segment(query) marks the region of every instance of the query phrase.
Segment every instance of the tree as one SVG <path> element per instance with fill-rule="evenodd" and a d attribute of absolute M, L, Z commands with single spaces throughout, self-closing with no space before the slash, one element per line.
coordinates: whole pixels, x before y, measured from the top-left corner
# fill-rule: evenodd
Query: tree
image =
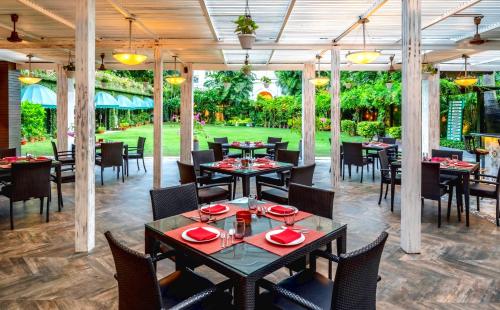
<path fill-rule="evenodd" d="M 276 71 L 275 73 L 277 77 L 278 81 L 277 82 L 282 91 L 285 95 L 294 96 L 300 95 L 302 91 L 302 71 Z"/>

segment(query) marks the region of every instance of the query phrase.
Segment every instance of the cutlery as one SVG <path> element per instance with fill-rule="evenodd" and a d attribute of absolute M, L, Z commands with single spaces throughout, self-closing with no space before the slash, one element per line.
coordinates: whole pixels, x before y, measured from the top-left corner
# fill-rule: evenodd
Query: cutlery
<path fill-rule="evenodd" d="M 221 240 L 221 248 L 225 248 L 226 246 L 226 234 L 225 232 L 221 232 L 220 236 Z"/>
<path fill-rule="evenodd" d="M 282 229 L 291 229 L 291 230 L 305 234 L 309 233 L 310 230 L 309 229 L 305 229 L 293 228 L 285 226 L 281 226 Z"/>

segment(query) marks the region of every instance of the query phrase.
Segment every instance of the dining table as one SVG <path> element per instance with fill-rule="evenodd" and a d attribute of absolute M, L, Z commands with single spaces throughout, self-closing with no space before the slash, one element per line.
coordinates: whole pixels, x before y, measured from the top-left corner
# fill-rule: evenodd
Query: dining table
<path fill-rule="evenodd" d="M 457 176 L 461 185 L 457 193 L 458 202 L 462 205 L 462 194 L 464 197 L 466 224 L 467 228 L 469 225 L 470 201 L 469 181 L 472 175 L 475 175 L 479 172 L 480 164 L 476 162 L 460 161 L 454 161 L 450 159 L 439 159 L 435 158 L 430 160 L 433 161 L 440 162 L 440 173 Z M 397 171 L 402 168 L 401 160 L 396 160 L 390 163 L 391 175 L 391 208 L 393 207 L 394 203 L 395 179 Z M 460 213 L 459 215 L 459 221 L 460 219 Z"/>
<path fill-rule="evenodd" d="M 234 159 L 230 162 L 227 158 L 226 160 L 215 162 L 200 164 L 200 174 L 202 175 L 206 172 L 215 172 L 241 178 L 242 182 L 242 190 L 244 198 L 250 196 L 250 181 L 251 177 L 276 172 L 288 171 L 292 169 L 293 164 L 269 160 L 255 159 L 253 163 L 249 163 L 248 166 L 243 166 L 240 159 Z M 263 166 L 267 161 L 268 165 Z M 258 162 L 262 160 L 262 164 Z"/>
<path fill-rule="evenodd" d="M 247 142 L 241 142 L 223 143 L 222 145 L 223 149 L 229 149 L 229 148 L 241 150 L 243 155 L 248 155 L 253 157 L 255 152 L 255 150 L 264 149 L 270 149 L 274 148 L 275 144 L 273 143 L 254 142 L 250 142 L 246 141 Z"/>
<path fill-rule="evenodd" d="M 279 217 L 265 212 L 252 214 L 242 239 L 234 242 L 227 241 L 224 247 L 224 241 L 217 237 L 213 240 L 203 243 L 189 241 L 185 234 L 190 230 L 195 230 L 200 228 L 214 230 L 227 233 L 234 227 L 237 212 L 249 212 L 249 199 L 245 197 L 219 204 L 228 207 L 229 212 L 215 217 L 207 223 L 202 223 L 192 214 L 198 214 L 196 210 L 150 222 L 145 224 L 145 252 L 153 257 L 157 255 L 159 241 L 173 248 L 177 254 L 175 261 L 176 269 L 184 268 L 186 261 L 178 257 L 189 257 L 189 261 L 205 265 L 231 279 L 234 284 L 234 301 L 237 309 L 255 309 L 256 295 L 258 291 L 256 287 L 257 281 L 277 270 L 309 255 L 309 268 L 316 270 L 316 256 L 310 254 L 336 241 L 338 255 L 346 252 L 346 235 L 347 225 L 334 220 L 297 210 L 296 216 L 297 220 L 291 229 L 300 229 L 302 242 L 291 246 L 277 245 L 268 239 L 269 234 L 283 229 L 284 221 Z M 253 200 L 260 208 L 273 208 L 279 207 L 265 202 Z"/>

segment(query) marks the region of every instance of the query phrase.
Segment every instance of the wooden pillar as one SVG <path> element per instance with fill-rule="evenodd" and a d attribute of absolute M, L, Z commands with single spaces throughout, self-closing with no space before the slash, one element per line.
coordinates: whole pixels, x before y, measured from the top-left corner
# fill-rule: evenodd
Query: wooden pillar
<path fill-rule="evenodd" d="M 57 67 L 57 144 L 58 150 L 63 151 L 67 151 L 68 149 L 68 88 L 68 80 L 63 65 L 58 64 Z"/>
<path fill-rule="evenodd" d="M 154 48 L 154 125 L 154 135 L 153 158 L 153 188 L 157 189 L 162 187 L 162 148 L 163 134 L 162 130 L 163 126 L 163 58 L 162 49 L 158 46 Z"/>
<path fill-rule="evenodd" d="M 430 76 L 428 80 L 429 82 L 429 90 L 428 88 L 429 96 L 429 131 L 428 146 L 430 150 L 435 149 L 439 149 L 440 143 L 440 117 L 441 119 L 440 110 L 440 72 L 438 67 L 438 72 L 435 74 Z"/>
<path fill-rule="evenodd" d="M 421 146 L 422 142 L 421 137 L 422 126 L 421 116 L 422 112 L 421 89 L 421 0 L 403 0 L 402 5 L 402 123 L 403 130 L 402 135 L 403 150 L 402 165 L 401 208 L 401 248 L 408 253 L 419 253 L 421 244 Z"/>
<path fill-rule="evenodd" d="M 194 111 L 193 98 L 193 85 L 192 81 L 193 75 L 192 66 L 191 64 L 187 64 L 184 69 L 187 71 L 181 71 L 181 75 L 187 80 L 181 85 L 181 95 L 180 118 L 180 161 L 184 163 L 191 163 L 191 153 L 193 146 L 193 115 Z"/>
<path fill-rule="evenodd" d="M 340 188 L 340 143 L 341 143 L 340 138 L 340 86 L 340 47 L 334 46 L 331 52 L 331 127 L 331 184 L 333 189 L 335 190 Z"/>
<path fill-rule="evenodd" d="M 303 160 L 304 164 L 311 164 L 315 162 L 315 86 L 309 80 L 315 76 L 315 68 L 313 63 L 304 64 L 304 68 L 302 74 L 302 140 Z"/>
<path fill-rule="evenodd" d="M 76 6 L 76 30 L 75 37 L 76 59 L 76 116 L 75 120 L 76 146 L 75 162 L 76 168 L 75 193 L 75 251 L 80 252 L 89 252 L 95 246 L 95 176 L 94 172 L 95 152 L 95 114 L 94 100 L 95 66 L 95 0 L 78 0 Z"/>
<path fill-rule="evenodd" d="M 18 79 L 19 73 L 14 63 L 0 61 L 0 149 L 5 148 L 16 148 L 17 154 L 21 154 L 21 107 L 20 103 L 21 99 L 21 84 Z"/>

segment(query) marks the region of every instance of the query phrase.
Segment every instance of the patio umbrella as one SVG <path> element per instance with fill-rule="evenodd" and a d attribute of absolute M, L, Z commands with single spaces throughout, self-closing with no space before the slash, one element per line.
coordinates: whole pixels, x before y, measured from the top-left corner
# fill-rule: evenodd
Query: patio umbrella
<path fill-rule="evenodd" d="M 23 88 L 21 96 L 21 102 L 25 102 L 28 101 L 34 104 L 40 104 L 44 108 L 55 109 L 57 105 L 57 96 L 55 92 L 48 88 L 44 86 L 37 84 L 33 84 Z"/>
<path fill-rule="evenodd" d="M 118 95 L 116 98 L 119 105 L 118 109 L 123 110 L 129 110 L 134 109 L 134 105 L 132 101 L 127 97 L 123 95 Z"/>
<path fill-rule="evenodd" d="M 147 97 L 143 100 L 146 104 L 148 109 L 153 109 L 154 107 L 154 100 L 151 98 Z"/>
<path fill-rule="evenodd" d="M 118 102 L 113 96 L 106 92 L 96 92 L 94 99 L 94 101 L 96 109 L 115 108 L 119 108 L 119 104 Z"/>
<path fill-rule="evenodd" d="M 132 98 L 132 102 L 134 109 L 145 109 L 146 107 L 146 103 L 140 98 L 136 96 L 135 96 L 133 97 Z"/>

